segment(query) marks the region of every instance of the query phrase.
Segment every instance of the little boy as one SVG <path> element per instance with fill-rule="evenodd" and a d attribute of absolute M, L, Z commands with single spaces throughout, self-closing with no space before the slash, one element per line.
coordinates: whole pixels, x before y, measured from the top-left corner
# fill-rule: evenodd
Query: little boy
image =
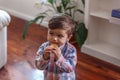
<path fill-rule="evenodd" d="M 35 60 L 36 67 L 41 70 L 44 70 L 44 80 L 75 80 L 75 68 L 77 61 L 77 57 L 76 48 L 72 45 L 69 43 L 69 41 L 72 36 L 72 34 L 75 30 L 75 24 L 71 17 L 67 15 L 63 14 L 59 14 L 61 15 L 54 16 L 49 22 L 48 27 L 48 32 L 47 39 L 48 41 L 42 44 L 39 49 L 37 53 L 37 56 L 40 58 Z"/>

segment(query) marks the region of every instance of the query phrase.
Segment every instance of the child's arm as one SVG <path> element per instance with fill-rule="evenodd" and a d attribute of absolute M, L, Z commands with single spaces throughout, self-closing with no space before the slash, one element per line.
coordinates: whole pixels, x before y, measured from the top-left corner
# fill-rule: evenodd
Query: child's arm
<path fill-rule="evenodd" d="M 73 49 L 68 51 L 68 56 L 67 54 L 66 58 L 61 55 L 60 57 L 56 62 L 57 67 L 58 65 L 58 72 L 67 72 L 68 73 L 74 71 L 77 61 L 76 50 L 77 49 Z"/>
<path fill-rule="evenodd" d="M 35 64 L 37 68 L 41 70 L 45 70 L 48 66 L 49 61 L 46 59 L 46 61 L 43 57 L 43 55 L 37 55 L 35 60 Z"/>
<path fill-rule="evenodd" d="M 45 43 L 41 45 L 36 55 L 35 64 L 37 68 L 41 70 L 45 70 L 48 66 L 49 60 L 49 54 L 45 54 L 45 49 L 47 46 Z"/>

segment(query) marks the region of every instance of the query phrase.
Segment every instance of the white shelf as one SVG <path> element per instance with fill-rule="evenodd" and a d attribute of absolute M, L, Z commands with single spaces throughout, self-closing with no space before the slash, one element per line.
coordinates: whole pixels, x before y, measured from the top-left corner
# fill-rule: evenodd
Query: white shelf
<path fill-rule="evenodd" d="M 85 43 L 82 47 L 81 51 L 87 54 L 95 57 L 100 59 L 111 63 L 116 65 L 120 66 L 120 36 L 119 36 L 120 34 L 120 19 L 112 18 L 111 19 L 111 15 L 112 9 L 116 9 L 120 8 L 120 0 L 85 0 L 85 22 L 86 26 L 88 29 L 88 37 Z M 118 24 L 119 24 L 119 25 L 115 25 Z"/>
<path fill-rule="evenodd" d="M 114 45 L 104 42 L 94 42 L 96 43 L 88 44 L 83 45 L 82 49 L 82 53 L 83 52 L 90 55 L 98 58 L 106 61 L 114 64 L 120 66 L 120 47 Z"/>
<path fill-rule="evenodd" d="M 109 20 L 111 15 L 110 14 L 111 12 L 104 10 L 100 9 L 102 10 L 99 10 L 91 11 L 90 14 L 92 16 L 101 18 Z"/>
<path fill-rule="evenodd" d="M 120 18 L 111 17 L 109 20 L 110 23 L 116 24 L 120 25 Z"/>

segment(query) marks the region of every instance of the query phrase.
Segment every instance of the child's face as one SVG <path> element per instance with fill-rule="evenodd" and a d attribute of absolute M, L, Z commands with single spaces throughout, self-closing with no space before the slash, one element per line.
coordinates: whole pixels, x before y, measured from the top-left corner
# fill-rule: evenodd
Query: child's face
<path fill-rule="evenodd" d="M 65 43 L 70 40 L 70 39 L 72 35 L 68 35 L 66 30 L 62 29 L 48 29 L 48 33 L 47 38 L 49 42 L 53 44 L 57 44 L 59 46 L 63 45 Z"/>

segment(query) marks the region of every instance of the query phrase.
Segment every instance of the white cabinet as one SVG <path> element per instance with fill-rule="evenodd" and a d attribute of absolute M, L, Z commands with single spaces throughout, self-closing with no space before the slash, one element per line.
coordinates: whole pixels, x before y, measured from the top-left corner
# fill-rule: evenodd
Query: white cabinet
<path fill-rule="evenodd" d="M 85 5 L 85 24 L 88 29 L 88 37 L 86 41 L 81 50 L 83 52 L 89 55 L 96 57 L 105 61 L 109 62 L 118 66 L 120 66 L 120 25 L 116 24 L 116 23 L 112 23 L 110 22 L 112 9 L 116 9 L 120 8 L 120 0 L 85 0 L 86 4 Z M 117 23 L 119 23 L 120 23 L 120 21 L 119 19 Z M 112 22 L 114 22 L 113 20 Z"/>

